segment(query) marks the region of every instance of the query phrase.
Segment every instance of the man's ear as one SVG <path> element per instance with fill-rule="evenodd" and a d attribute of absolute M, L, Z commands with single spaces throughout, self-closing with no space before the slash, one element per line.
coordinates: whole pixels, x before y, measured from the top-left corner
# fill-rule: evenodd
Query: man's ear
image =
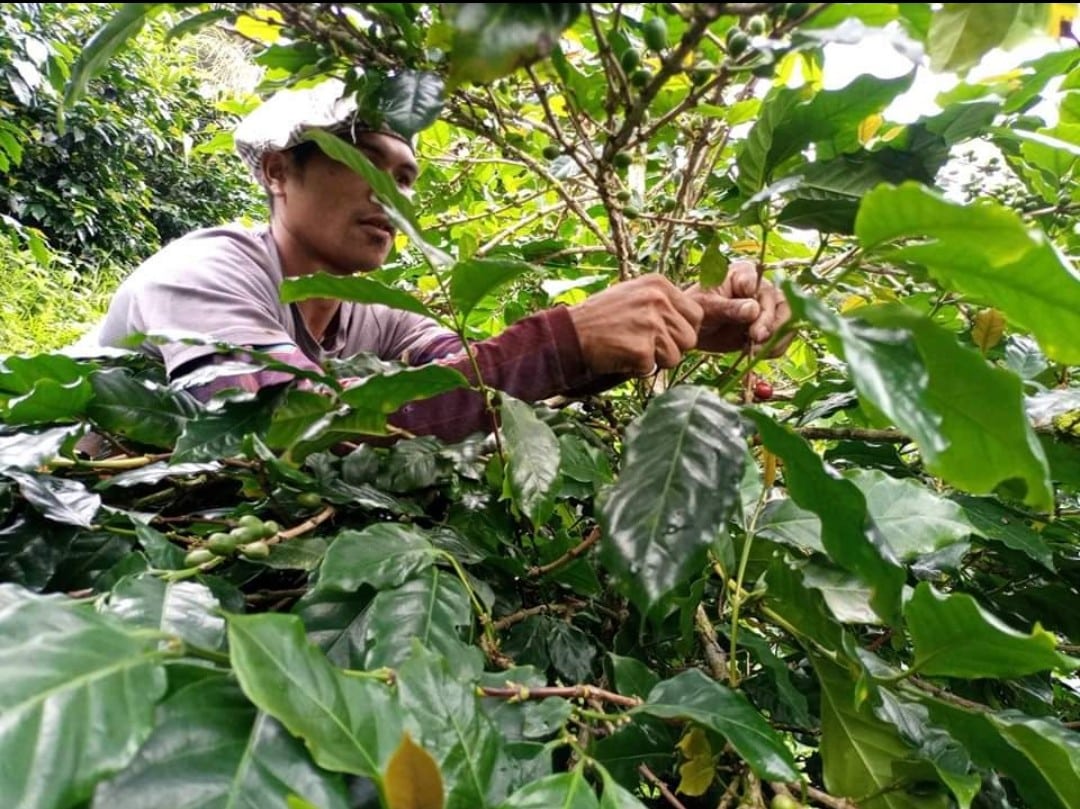
<path fill-rule="evenodd" d="M 284 196 L 286 181 L 291 170 L 290 158 L 281 151 L 268 151 L 261 156 L 261 167 L 267 190 L 274 197 Z"/>

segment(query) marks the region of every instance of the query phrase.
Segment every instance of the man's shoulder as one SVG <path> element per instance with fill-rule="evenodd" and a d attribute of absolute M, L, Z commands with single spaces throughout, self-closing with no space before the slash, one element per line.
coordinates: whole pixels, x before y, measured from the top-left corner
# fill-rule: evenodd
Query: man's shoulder
<path fill-rule="evenodd" d="M 193 230 L 172 241 L 147 260 L 143 266 L 151 266 L 161 263 L 179 263 L 191 264 L 193 259 L 204 261 L 213 258 L 241 261 L 254 261 L 262 264 L 272 261 L 268 228 L 264 225 L 250 226 L 236 223 Z"/>

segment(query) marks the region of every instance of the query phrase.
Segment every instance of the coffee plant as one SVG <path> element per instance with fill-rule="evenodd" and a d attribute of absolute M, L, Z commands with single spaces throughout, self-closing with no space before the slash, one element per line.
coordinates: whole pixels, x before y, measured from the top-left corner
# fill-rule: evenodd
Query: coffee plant
<path fill-rule="evenodd" d="M 283 386 L 196 402 L 187 387 L 242 368 L 283 366 L 259 352 L 180 381 L 134 352 L 83 359 L 57 354 L 6 355 L 0 365 L 0 793 L 9 807 L 547 808 L 736 807 L 859 809 L 1069 809 L 1080 805 L 1080 425 L 1080 296 L 1077 164 L 1080 153 L 1080 51 L 1066 35 L 1071 7 L 1058 4 L 182 4 L 174 36 L 218 25 L 253 43 L 266 90 L 327 75 L 343 78 L 368 112 L 417 137 L 423 173 L 411 200 L 341 140 L 315 134 L 321 148 L 365 175 L 403 234 L 388 266 L 361 278 L 306 277 L 283 285 L 283 300 L 334 296 L 426 313 L 474 341 L 541 307 L 569 303 L 645 271 L 715 286 L 735 259 L 749 259 L 788 296 L 797 337 L 783 355 L 690 355 L 676 368 L 593 395 L 528 404 L 485 389 L 501 428 L 454 443 L 393 431 L 388 413 L 468 384 L 455 371 L 354 357 L 311 374 L 322 393 Z M 66 90 L 69 104 L 141 27 L 170 4 L 130 4 L 118 10 L 78 55 Z M 864 71 L 835 89 L 824 82 L 835 47 L 870 40 L 912 57 L 911 71 L 888 79 Z M 890 121 L 894 101 L 914 85 L 916 69 L 956 80 L 936 98 L 938 111 L 905 123 Z M 1046 49 L 1002 75 L 980 75 L 980 60 L 1051 31 Z M 974 172 L 957 187 L 949 167 L 977 146 Z M 91 455 L 75 446 L 92 432 L 105 449 Z"/>

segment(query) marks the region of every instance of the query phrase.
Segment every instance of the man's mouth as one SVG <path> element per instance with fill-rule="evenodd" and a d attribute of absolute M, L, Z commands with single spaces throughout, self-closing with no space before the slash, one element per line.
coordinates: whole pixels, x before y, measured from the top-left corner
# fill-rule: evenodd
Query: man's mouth
<path fill-rule="evenodd" d="M 387 234 L 393 240 L 395 233 L 395 228 L 390 224 L 388 220 L 380 218 L 372 218 L 360 220 L 359 224 L 379 229 Z"/>

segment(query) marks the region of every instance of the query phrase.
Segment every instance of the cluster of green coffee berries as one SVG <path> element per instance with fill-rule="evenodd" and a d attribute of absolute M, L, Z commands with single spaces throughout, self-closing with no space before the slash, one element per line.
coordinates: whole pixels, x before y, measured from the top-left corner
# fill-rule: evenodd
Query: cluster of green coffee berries
<path fill-rule="evenodd" d="M 248 514 L 240 517 L 237 521 L 237 525 L 227 533 L 217 532 L 210 535 L 203 546 L 191 550 L 185 558 L 185 566 L 196 567 L 219 557 L 230 557 L 237 553 L 249 559 L 263 559 L 269 556 L 270 550 L 266 540 L 277 535 L 282 528 L 273 520 L 264 521 L 255 515 Z"/>

